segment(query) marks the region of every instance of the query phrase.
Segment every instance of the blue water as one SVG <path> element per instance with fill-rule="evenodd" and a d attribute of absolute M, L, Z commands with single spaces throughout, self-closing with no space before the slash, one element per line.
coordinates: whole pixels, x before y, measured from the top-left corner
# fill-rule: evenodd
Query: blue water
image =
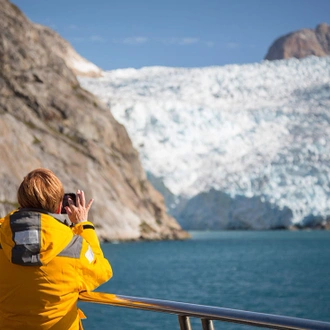
<path fill-rule="evenodd" d="M 122 295 L 170 300 L 290 316 L 306 318 L 330 322 L 330 231 L 270 231 L 266 232 L 244 231 L 225 231 L 223 232 L 192 232 L 192 239 L 187 241 L 141 242 L 113 244 L 103 244 L 104 253 L 112 265 L 114 272 L 113 278 L 97 290 Z M 179 329 L 177 316 L 154 312 L 132 310 L 126 308 L 80 302 L 79 305 L 88 317 L 83 323 L 85 330 L 99 329 L 134 330 L 160 329 L 165 330 Z M 221 322 L 214 322 L 215 329 L 256 329 L 251 327 Z M 200 320 L 192 319 L 192 329 L 201 329 Z"/>

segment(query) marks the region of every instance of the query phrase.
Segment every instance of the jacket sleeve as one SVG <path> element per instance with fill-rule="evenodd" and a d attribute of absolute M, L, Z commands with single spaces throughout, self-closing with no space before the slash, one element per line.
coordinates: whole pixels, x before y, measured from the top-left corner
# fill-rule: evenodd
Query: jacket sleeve
<path fill-rule="evenodd" d="M 83 290 L 91 291 L 110 279 L 112 276 L 112 269 L 110 264 L 104 256 L 97 236 L 95 230 L 94 225 L 90 222 L 84 222 L 80 223 L 73 227 L 73 231 L 76 235 L 80 235 L 83 239 L 82 243 L 82 247 L 80 259 L 80 274 L 81 280 L 80 291 L 85 291 Z"/>

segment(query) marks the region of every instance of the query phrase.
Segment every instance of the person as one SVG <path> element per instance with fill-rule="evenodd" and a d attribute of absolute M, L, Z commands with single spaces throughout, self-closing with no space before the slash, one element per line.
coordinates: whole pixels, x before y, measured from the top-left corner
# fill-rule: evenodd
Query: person
<path fill-rule="evenodd" d="M 93 199 L 86 204 L 84 192 L 78 189 L 76 196 L 76 205 L 69 199 L 69 205 L 65 207 L 68 217 L 74 226 L 67 225 L 64 215 L 60 214 L 64 192 L 62 183 L 50 169 L 38 168 L 27 174 L 20 185 L 17 194 L 19 209 L 10 213 L 0 220 L 0 329 L 47 330 L 45 329 L 57 330 L 82 329 L 81 318 L 85 317 L 77 305 L 79 292 L 86 291 L 91 291 L 112 277 L 112 269 L 107 259 L 105 259 L 92 223 L 87 220 Z"/>

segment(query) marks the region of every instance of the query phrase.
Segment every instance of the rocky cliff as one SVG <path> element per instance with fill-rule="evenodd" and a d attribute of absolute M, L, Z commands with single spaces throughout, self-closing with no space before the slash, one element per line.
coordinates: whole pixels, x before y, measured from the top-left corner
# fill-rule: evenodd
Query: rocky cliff
<path fill-rule="evenodd" d="M 330 27 L 327 23 L 323 23 L 318 25 L 315 30 L 311 29 L 304 29 L 294 32 L 288 34 L 279 38 L 272 44 L 267 53 L 265 57 L 266 60 L 273 60 L 293 58 L 302 58 L 313 55 L 321 57 L 330 55 Z"/>
<path fill-rule="evenodd" d="M 0 216 L 16 206 L 16 191 L 24 175 L 36 167 L 46 167 L 51 169 L 57 174 L 64 184 L 66 191 L 84 190 L 88 198 L 94 196 L 95 202 L 91 211 L 91 220 L 95 223 L 100 239 L 107 240 L 168 239 L 186 238 L 187 234 L 183 231 L 175 220 L 166 213 L 163 198 L 150 184 L 140 163 L 138 153 L 133 147 L 125 128 L 116 121 L 109 110 L 93 95 L 80 87 L 75 75 L 61 55 L 60 45 L 66 42 L 59 41 L 60 37 L 48 29 L 30 22 L 15 5 L 6 0 L 0 0 L 0 127 L 1 131 L 0 146 L 1 165 L 0 170 Z"/>

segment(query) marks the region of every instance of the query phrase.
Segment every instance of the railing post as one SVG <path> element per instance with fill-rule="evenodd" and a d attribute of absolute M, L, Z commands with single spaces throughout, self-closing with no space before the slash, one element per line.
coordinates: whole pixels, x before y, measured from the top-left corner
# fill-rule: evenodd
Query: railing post
<path fill-rule="evenodd" d="M 203 330 L 214 330 L 214 328 L 212 320 L 203 318 L 201 319 L 202 325 Z"/>
<path fill-rule="evenodd" d="M 180 315 L 179 314 L 178 318 L 180 326 L 180 330 L 192 330 L 189 317 Z"/>

